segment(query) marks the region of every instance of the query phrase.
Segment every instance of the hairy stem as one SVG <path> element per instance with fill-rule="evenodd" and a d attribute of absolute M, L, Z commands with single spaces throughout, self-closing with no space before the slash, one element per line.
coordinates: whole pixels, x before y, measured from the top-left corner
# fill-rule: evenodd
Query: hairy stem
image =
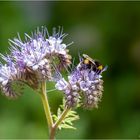
<path fill-rule="evenodd" d="M 55 136 L 56 131 L 59 125 L 60 123 L 61 125 L 61 123 L 66 116 L 67 114 L 70 109 L 66 108 L 65 109 L 62 113 L 58 120 L 56 121 L 51 130 L 50 135 L 50 139 L 53 140 Z"/>
<path fill-rule="evenodd" d="M 53 125 L 53 121 L 51 113 L 49 104 L 46 92 L 46 83 L 44 80 L 41 84 L 41 95 L 40 93 L 42 101 L 45 113 L 48 124 L 49 131 L 50 133 Z"/>
<path fill-rule="evenodd" d="M 41 95 L 40 93 L 42 101 L 46 117 L 48 124 L 49 131 L 50 137 L 49 135 L 50 139 L 50 140 L 54 140 L 55 138 L 55 134 L 58 127 L 66 116 L 69 110 L 70 110 L 69 108 L 65 108 L 58 120 L 54 123 L 53 122 L 52 116 L 51 113 L 49 104 L 46 92 L 46 83 L 44 80 L 41 84 Z"/>

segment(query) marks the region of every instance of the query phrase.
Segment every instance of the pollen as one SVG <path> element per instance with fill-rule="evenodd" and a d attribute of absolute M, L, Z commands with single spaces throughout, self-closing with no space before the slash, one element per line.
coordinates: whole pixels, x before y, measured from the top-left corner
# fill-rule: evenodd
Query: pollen
<path fill-rule="evenodd" d="M 103 69 L 103 66 L 101 65 L 97 67 L 100 71 L 101 70 Z"/>
<path fill-rule="evenodd" d="M 85 59 L 84 62 L 84 64 L 89 64 L 89 60 L 87 59 Z"/>

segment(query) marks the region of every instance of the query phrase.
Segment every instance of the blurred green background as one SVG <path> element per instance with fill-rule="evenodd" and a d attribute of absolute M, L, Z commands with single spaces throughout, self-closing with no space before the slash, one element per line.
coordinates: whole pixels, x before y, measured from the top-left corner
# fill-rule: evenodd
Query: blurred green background
<path fill-rule="evenodd" d="M 107 71 L 103 73 L 104 85 L 104 90 L 102 101 L 99 105 L 99 109 L 95 109 L 91 111 L 80 109 L 77 110 L 81 119 L 74 123 L 78 130 L 63 130 L 57 134 L 57 138 L 89 139 L 98 138 L 140 138 L 140 2 L 63 2 L 30 2 L 24 1 L 26 2 L 0 2 L 0 53 L 4 53 L 8 52 L 8 38 L 14 38 L 17 34 L 18 31 L 23 38 L 25 32 L 29 34 L 38 26 L 46 25 L 50 33 L 52 28 L 52 27 L 63 26 L 65 32 L 70 35 L 65 40 L 67 44 L 74 40 L 74 44 L 69 47 L 71 55 L 78 60 L 78 52 L 87 54 L 93 58 L 99 59 L 103 64 L 107 64 L 109 66 Z M 22 96 L 17 100 L 7 100 L 4 96 L 0 95 L 0 138 L 48 138 L 47 127 L 42 104 L 40 98 L 31 89 L 27 88 Z M 49 100 L 51 104 L 54 113 L 61 100 L 62 93 L 51 92 L 49 95 Z"/>

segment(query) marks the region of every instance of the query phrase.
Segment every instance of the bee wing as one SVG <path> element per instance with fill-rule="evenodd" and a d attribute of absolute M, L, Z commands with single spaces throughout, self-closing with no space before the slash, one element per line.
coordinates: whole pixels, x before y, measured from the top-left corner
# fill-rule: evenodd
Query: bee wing
<path fill-rule="evenodd" d="M 87 59 L 95 65 L 96 65 L 94 60 L 92 58 L 85 54 L 83 54 L 83 57 Z"/>

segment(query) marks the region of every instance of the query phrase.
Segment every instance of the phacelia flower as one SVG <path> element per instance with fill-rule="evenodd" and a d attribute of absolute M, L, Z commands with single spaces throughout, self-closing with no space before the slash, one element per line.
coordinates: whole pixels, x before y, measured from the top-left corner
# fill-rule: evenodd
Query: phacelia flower
<path fill-rule="evenodd" d="M 66 103 L 65 103 L 68 108 L 73 107 L 75 107 L 77 104 L 79 97 L 78 91 L 79 93 L 78 88 L 76 85 L 73 85 L 68 82 L 63 78 L 62 78 L 58 80 L 55 86 L 56 88 L 57 89 L 64 92 L 65 93 L 65 97 Z"/>
<path fill-rule="evenodd" d="M 61 69 L 65 68 L 71 64 L 71 56 L 68 54 L 69 50 L 67 48 L 68 46 L 72 44 L 73 43 L 71 43 L 67 45 L 63 43 L 63 39 L 68 35 L 64 33 L 63 35 L 63 28 L 61 31 L 59 27 L 59 31 L 57 33 L 55 28 L 54 27 L 52 36 L 49 36 L 47 40 L 46 40 L 48 43 L 49 44 L 48 51 L 49 52 L 46 56 L 47 58 L 53 62 L 54 60 L 57 66 L 57 69 L 61 70 Z"/>
<path fill-rule="evenodd" d="M 75 91 L 77 94 L 76 98 L 78 99 L 74 100 L 78 102 L 79 100 L 80 99 L 82 104 L 85 108 L 97 108 L 98 106 L 99 101 L 101 101 L 102 94 L 103 88 L 103 80 L 101 79 L 102 77 L 101 75 L 103 71 L 105 71 L 107 67 L 104 67 L 98 63 L 98 66 L 93 64 L 97 64 L 95 63 L 91 63 L 89 59 L 89 61 L 85 61 L 85 58 L 81 59 L 80 57 L 80 62 L 75 69 L 68 77 L 68 82 L 67 82 L 63 79 L 57 81 L 56 86 L 57 89 L 60 90 L 64 91 L 64 92 L 66 96 L 66 104 L 69 102 L 68 97 L 67 95 L 69 95 L 73 96 L 73 91 L 75 95 Z M 69 106 L 72 105 L 71 107 L 72 107 L 78 103 L 74 102 L 74 104 L 71 100 L 71 104 L 69 103 Z M 71 87 L 70 89 L 75 89 L 74 91 L 69 89 L 69 87 Z M 70 90 L 71 92 L 69 92 Z M 82 97 L 80 98 L 78 97 Z"/>
<path fill-rule="evenodd" d="M 95 72 L 88 70 L 87 71 L 83 71 L 82 75 L 80 75 L 84 78 L 80 81 L 79 85 L 82 93 L 84 97 L 83 98 L 83 106 L 87 108 L 95 108 L 93 107 L 97 108 L 98 106 L 98 102 L 101 100 L 103 88 L 103 81 L 99 75 L 97 76 L 96 72 Z"/>
<path fill-rule="evenodd" d="M 38 88 L 38 85 L 39 81 L 46 80 L 50 80 L 51 78 L 51 70 L 49 60 L 48 61 L 45 57 L 46 52 L 47 54 L 47 49 L 45 48 L 49 47 L 44 40 L 44 38 L 40 36 L 41 37 L 34 39 L 30 38 L 30 39 L 28 42 L 24 43 L 18 40 L 19 39 L 14 39 L 14 41 L 10 40 L 11 43 L 16 45 L 13 46 L 12 44 L 11 54 L 14 61 L 17 67 L 21 69 L 25 74 L 25 79 L 29 85 L 33 88 Z"/>
<path fill-rule="evenodd" d="M 3 94 L 8 97 L 13 98 L 14 98 L 21 94 L 23 89 L 23 83 L 21 82 L 22 80 L 22 73 L 20 73 L 20 71 L 15 67 L 14 63 L 10 62 L 10 65 L 4 64 L 6 65 L 2 65 L 1 63 L 0 68 L 0 87 L 2 91 Z"/>
<path fill-rule="evenodd" d="M 3 75 L 6 75 L 6 77 L 8 80 L 8 85 L 10 88 L 11 79 L 15 81 L 19 80 L 19 76 L 23 76 L 20 79 L 20 81 L 25 83 L 31 87 L 35 90 L 39 88 L 39 83 L 42 81 L 48 80 L 52 80 L 52 74 L 54 71 L 54 65 L 60 70 L 67 67 L 71 62 L 71 57 L 68 53 L 68 49 L 67 48 L 70 44 L 66 45 L 63 41 L 63 40 L 66 35 L 65 32 L 64 34 L 60 27 L 57 33 L 55 28 L 54 27 L 52 35 L 49 35 L 47 28 L 43 27 L 42 28 L 42 29 L 37 28 L 37 30 L 30 36 L 27 34 L 25 34 L 25 41 L 22 41 L 19 35 L 18 34 L 18 38 L 14 38 L 13 40 L 9 40 L 10 48 L 11 53 L 8 55 L 1 55 L 3 60 L 5 60 L 6 64 L 7 65 L 1 66 L 1 70 L 2 74 L 1 73 L 0 78 L 4 79 Z M 4 89 L 6 85 L 4 84 L 3 86 L 2 82 L 4 81 L 1 81 L 1 88 Z M 4 73 L 4 69 L 8 70 L 6 74 Z M 9 63 L 10 62 L 14 63 L 12 67 Z M 13 71 L 13 66 L 14 66 L 15 69 Z M 10 93 L 10 89 L 9 87 L 9 91 Z"/>
<path fill-rule="evenodd" d="M 15 61 L 19 67 L 21 66 L 25 68 L 26 70 L 26 67 L 30 69 L 36 73 L 37 74 L 37 78 L 42 79 L 51 79 L 51 64 L 56 63 L 56 66 L 60 69 L 67 67 L 71 62 L 71 57 L 68 53 L 67 46 L 66 44 L 62 43 L 63 39 L 66 35 L 61 33 L 63 32 L 59 30 L 58 34 L 54 31 L 53 30 L 53 35 L 51 36 L 48 35 L 48 38 L 46 38 L 46 34 L 48 33 L 46 28 L 42 28 L 42 31 L 37 30 L 33 35 L 33 37 L 28 36 L 30 35 L 25 34 L 26 37 L 28 41 L 27 42 L 23 42 L 19 39 L 15 38 L 12 42 L 12 40 L 10 40 L 10 43 L 12 47 L 11 51 L 12 53 L 12 55 Z"/>

